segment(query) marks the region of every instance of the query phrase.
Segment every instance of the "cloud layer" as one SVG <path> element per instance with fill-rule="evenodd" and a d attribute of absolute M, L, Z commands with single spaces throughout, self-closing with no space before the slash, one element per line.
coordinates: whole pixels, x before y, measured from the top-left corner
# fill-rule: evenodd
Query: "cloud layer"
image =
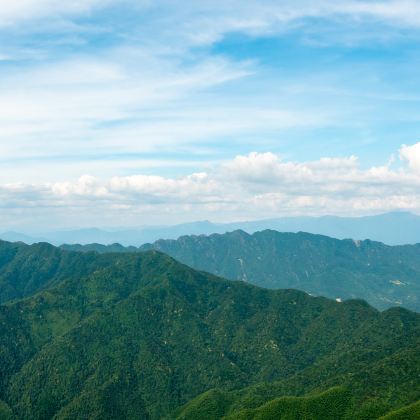
<path fill-rule="evenodd" d="M 205 218 L 222 221 L 286 215 L 312 215 L 331 214 L 346 215 L 369 214 L 399 209 L 420 212 L 420 169 L 418 162 L 420 143 L 410 146 L 403 145 L 399 151 L 400 161 L 376 167 L 362 168 L 357 157 L 339 158 L 322 158 L 318 160 L 300 163 L 284 160 L 272 153 L 251 153 L 214 166 L 207 171 L 174 178 L 150 175 L 119 176 L 104 180 L 85 175 L 73 182 L 61 182 L 42 184 L 8 184 L 0 186 L 1 212 L 2 218 L 18 213 L 27 217 L 36 210 L 38 216 L 44 212 L 50 220 L 63 211 L 77 214 L 80 224 L 88 224 L 95 220 L 97 225 L 105 224 L 114 218 L 114 225 L 139 225 L 139 217 L 144 220 L 175 222 Z"/>

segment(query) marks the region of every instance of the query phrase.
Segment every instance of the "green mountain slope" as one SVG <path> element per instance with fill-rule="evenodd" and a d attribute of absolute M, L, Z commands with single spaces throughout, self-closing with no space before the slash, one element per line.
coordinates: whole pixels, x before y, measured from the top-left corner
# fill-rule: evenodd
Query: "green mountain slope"
<path fill-rule="evenodd" d="M 387 409 L 381 401 L 373 400 L 362 407 L 358 407 L 349 389 L 342 387 L 333 387 L 326 391 L 301 397 L 279 397 L 270 399 L 275 391 L 278 384 L 274 383 L 270 385 L 262 385 L 247 388 L 237 391 L 223 391 L 216 389 L 205 392 L 189 402 L 175 412 L 173 416 L 177 420 L 199 420 L 203 419 L 210 420 L 287 420 L 357 420 L 379 418 L 379 420 L 416 420 L 420 418 L 420 403 L 418 402 L 391 412 L 383 416 L 378 417 L 378 413 Z"/>
<path fill-rule="evenodd" d="M 65 252 L 53 246 L 46 243 L 40 243 L 29 246 L 22 243 L 11 243 L 0 240 L 0 304 L 15 299 L 23 298 L 34 294 L 41 290 L 45 289 L 66 279 L 76 279 L 88 274 L 95 270 L 97 266 L 98 260 L 95 256 L 87 254 L 83 255 L 79 253 Z M 113 262 L 108 259 L 102 259 L 102 263 L 106 265 Z"/>
<path fill-rule="evenodd" d="M 420 418 L 420 400 L 419 402 L 412 404 L 408 406 L 392 412 L 385 416 L 381 417 L 381 419 L 379 420 L 416 420 Z"/>
<path fill-rule="evenodd" d="M 334 299 L 364 299 L 380 310 L 395 306 L 401 306 L 420 312 L 420 245 L 388 246 L 378 242 L 368 241 L 339 240 L 323 236 L 304 233 L 283 233 L 267 230 L 250 235 L 242 231 L 206 236 L 184 236 L 176 240 L 162 240 L 139 247 L 143 251 L 153 249 L 166 253 L 181 262 L 199 270 L 203 270 L 233 280 L 242 280 L 265 288 L 292 288 L 302 290 L 317 296 L 324 296 Z M 125 248 L 117 244 L 106 246 L 97 244 L 85 245 L 65 245 L 65 249 L 78 251 L 115 252 L 133 252 L 133 247 Z"/>
<path fill-rule="evenodd" d="M 362 419 L 377 419 L 388 412 L 396 405 L 403 406 L 405 397 L 414 402 L 419 392 L 419 383 L 418 376 L 420 372 L 418 360 L 419 343 L 407 350 L 397 351 L 396 354 L 378 361 L 368 353 L 364 355 L 365 362 L 361 364 L 359 355 L 350 361 L 347 354 L 347 364 L 339 357 L 332 356 L 332 361 L 324 360 L 290 377 L 280 381 L 252 386 L 239 390 L 227 391 L 212 390 L 199 396 L 177 412 L 181 417 L 193 419 L 196 414 L 201 413 L 203 418 L 214 419 L 237 414 L 242 412 L 258 414 L 258 409 L 266 404 L 275 408 L 277 404 L 269 404 L 285 395 L 300 395 L 318 393 L 331 387 L 345 393 L 346 397 L 336 407 L 339 412 L 335 414 L 337 419 L 355 420 Z M 328 417 L 321 410 L 318 418 Z M 298 407 L 301 407 L 299 400 L 292 399 Z M 215 406 L 218 410 L 217 415 L 213 415 Z M 336 367 L 340 366 L 339 372 L 333 372 Z M 313 415 L 315 410 L 309 410 L 308 414 Z M 340 384 L 344 383 L 345 387 L 336 388 Z"/>
<path fill-rule="evenodd" d="M 258 406 L 258 397 L 253 395 L 252 389 L 247 390 L 245 399 L 237 392 L 223 392 L 219 390 L 212 390 L 198 397 L 184 406 L 177 414 L 176 420 L 198 420 L 202 419 L 213 420 L 223 419 L 230 420 L 255 420 L 259 419 L 270 420 L 338 420 L 348 418 L 352 413 L 351 393 L 343 387 L 335 387 L 322 393 L 311 396 L 299 397 L 278 397 Z"/>
<path fill-rule="evenodd" d="M 420 315 L 401 309 L 393 309 L 380 313 L 362 301 L 335 302 L 324 298 L 315 298 L 295 290 L 266 290 L 240 282 L 227 281 L 192 269 L 158 252 L 127 254 L 74 254 L 57 250 L 61 261 L 78 259 L 84 275 L 63 277 L 35 295 L 0 306 L 0 399 L 8 405 L 18 419 L 117 419 L 156 419 L 171 415 L 176 409 L 209 389 L 218 388 L 225 392 L 266 382 L 260 405 L 280 396 L 300 396 L 343 384 L 352 390 L 354 404 L 361 409 L 376 401 L 380 402 L 375 417 L 420 400 L 420 353 Z M 32 248 L 36 256 L 40 250 Z"/>

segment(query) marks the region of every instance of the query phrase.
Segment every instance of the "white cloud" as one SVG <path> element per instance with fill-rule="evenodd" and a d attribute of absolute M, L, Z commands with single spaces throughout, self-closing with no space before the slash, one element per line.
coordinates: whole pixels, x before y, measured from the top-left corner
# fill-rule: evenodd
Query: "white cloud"
<path fill-rule="evenodd" d="M 0 28 L 19 24 L 23 21 L 29 21 L 49 17 L 57 18 L 88 13 L 94 8 L 98 7 L 103 7 L 111 3 L 111 0 L 74 0 L 70 1 L 52 0 L 2 0 L 0 10 Z"/>
<path fill-rule="evenodd" d="M 339 174 L 343 181 L 350 177 L 353 181 L 359 173 L 357 163 L 357 159 L 354 155 L 348 158 L 322 158 L 317 161 L 298 163 L 287 161 L 283 161 L 276 155 L 272 153 L 257 153 L 253 152 L 247 156 L 238 156 L 230 163 L 227 166 L 231 175 L 241 181 L 245 181 L 249 187 L 256 188 L 261 188 L 261 186 L 252 186 L 256 183 L 262 185 L 266 188 L 271 188 L 273 184 L 289 188 L 299 189 L 302 184 L 305 187 L 308 183 L 313 184 L 326 182 L 326 187 L 330 189 Z"/>
<path fill-rule="evenodd" d="M 302 162 L 285 161 L 273 153 L 254 153 L 244 156 L 238 156 L 232 161 L 212 166 L 207 171 L 175 178 L 142 174 L 130 176 L 118 176 L 107 180 L 85 175 L 75 182 L 58 182 L 50 184 L 7 184 L 0 186 L 0 198 L 5 212 L 15 211 L 22 212 L 44 209 L 52 218 L 63 209 L 78 213 L 81 221 L 94 215 L 97 225 L 106 220 L 110 220 L 117 210 L 124 219 L 123 224 L 133 224 L 138 215 L 164 222 L 170 214 L 172 223 L 206 217 L 224 221 L 241 218 L 257 218 L 296 214 L 318 215 L 323 214 L 354 215 L 400 209 L 420 212 L 420 171 L 407 158 L 407 165 L 393 169 L 385 165 L 380 167 L 361 168 L 356 157 L 342 158 L 322 158 L 316 161 Z M 415 156 L 409 150 L 417 151 L 420 143 L 412 146 L 403 146 L 400 152 L 402 156 Z"/>
<path fill-rule="evenodd" d="M 408 145 L 404 145 L 399 149 L 400 158 L 406 161 L 412 170 L 420 173 L 420 142 L 417 143 L 409 146 Z"/>
<path fill-rule="evenodd" d="M 371 17 L 383 20 L 389 24 L 415 26 L 420 26 L 420 3 L 416 0 L 392 0 L 390 1 L 360 1 L 340 2 L 333 6 L 332 9 L 340 13 L 351 15 Z"/>
<path fill-rule="evenodd" d="M 212 194 L 216 194 L 220 193 L 220 187 L 216 181 L 210 178 L 207 173 L 195 173 L 182 178 L 176 179 L 166 178 L 159 176 L 151 176 L 139 175 L 124 177 L 115 177 L 111 179 L 108 187 L 110 192 L 124 196 L 151 195 L 164 198 L 166 200 L 181 200 L 194 201 L 196 197 L 205 198 Z"/>
<path fill-rule="evenodd" d="M 100 184 L 100 183 L 94 176 L 85 175 L 80 177 L 77 182 L 73 183 L 69 182 L 59 183 L 55 183 L 50 187 L 52 192 L 53 196 L 62 197 L 71 196 L 75 197 L 106 198 L 111 198 L 111 197 L 106 187 Z"/>

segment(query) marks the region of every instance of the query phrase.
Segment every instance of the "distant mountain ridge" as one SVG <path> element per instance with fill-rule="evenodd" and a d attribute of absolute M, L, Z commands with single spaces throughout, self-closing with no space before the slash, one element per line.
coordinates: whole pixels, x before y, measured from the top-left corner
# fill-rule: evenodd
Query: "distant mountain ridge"
<path fill-rule="evenodd" d="M 58 246 L 64 244 L 80 244 L 84 245 L 92 243 L 107 245 L 119 243 L 125 246 L 138 246 L 161 239 L 176 239 L 181 236 L 205 234 L 222 233 L 240 229 L 250 233 L 268 229 L 286 232 L 297 232 L 302 231 L 315 234 L 320 234 L 340 239 L 346 239 L 350 238 L 358 240 L 370 239 L 392 245 L 399 245 L 420 243 L 420 216 L 406 212 L 395 212 L 375 216 L 355 217 L 338 217 L 334 216 L 312 217 L 291 217 L 254 221 L 219 224 L 206 221 L 201 221 L 171 226 L 163 226 L 126 229 L 116 229 L 108 230 L 93 228 L 40 233 L 35 236 L 16 232 L 6 232 L 0 235 L 0 239 L 11 241 L 21 241 L 29 244 L 42 241 L 48 242 Z"/>
<path fill-rule="evenodd" d="M 363 301 L 353 300 L 340 303 L 294 290 L 266 290 L 241 282 L 233 282 L 194 270 L 159 252 L 97 254 L 69 252 L 46 244 L 30 245 L 1 243 L 0 264 L 4 273 L 18 274 L 24 297 L 0 306 L 0 414 L 15 419 L 47 420 L 52 419 L 174 419 L 179 408 L 208 390 L 217 389 L 229 396 L 231 391 L 238 390 L 237 404 L 250 404 L 250 390 L 239 392 L 245 387 L 252 387 L 253 401 L 266 399 L 251 408 L 257 417 L 262 410 L 282 409 L 289 400 L 282 399 L 274 405 L 258 407 L 274 398 L 288 396 L 301 396 L 328 390 L 339 385 L 350 391 L 344 395 L 351 414 L 347 419 L 375 419 L 389 412 L 412 404 L 420 399 L 420 315 L 401 308 L 379 312 Z M 331 402 L 329 393 L 316 398 L 299 400 L 296 410 L 315 410 L 327 402 L 322 412 L 309 418 L 324 419 Z M 25 285 L 35 283 L 41 288 L 36 292 L 31 288 L 26 291 Z M 14 274 L 3 278 L 13 285 Z M 19 266 L 23 261 L 27 264 L 20 273 Z"/>
<path fill-rule="evenodd" d="M 395 306 L 402 306 L 420 312 L 420 245 L 389 246 L 379 242 L 369 241 L 339 240 L 324 236 L 305 233 L 283 233 L 271 230 L 257 232 L 251 235 L 239 230 L 230 233 L 181 237 L 177 240 L 161 240 L 137 248 L 133 247 L 125 248 L 118 244 L 107 246 L 97 244 L 65 246 L 63 248 L 76 251 L 117 252 L 127 252 L 142 251 L 154 249 L 165 253 L 195 269 L 204 271 L 233 280 L 242 280 L 265 288 L 292 288 L 305 291 L 310 294 L 342 300 L 361 297 L 380 310 Z"/>

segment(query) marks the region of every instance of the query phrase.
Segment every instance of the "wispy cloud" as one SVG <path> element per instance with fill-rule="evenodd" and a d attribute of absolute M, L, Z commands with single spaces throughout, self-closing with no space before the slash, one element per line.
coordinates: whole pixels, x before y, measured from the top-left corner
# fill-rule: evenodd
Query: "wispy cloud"
<path fill-rule="evenodd" d="M 8 27 L 26 22 L 36 21 L 40 19 L 58 19 L 66 17 L 72 17 L 91 12 L 99 7 L 104 7 L 112 3 L 112 0 L 89 0 L 65 2 L 57 0 L 15 0 L 11 1 L 3 2 L 0 9 L 0 27 Z"/>
<path fill-rule="evenodd" d="M 119 215 L 116 208 L 126 211 L 125 219 L 177 212 L 178 218 L 207 214 L 211 217 L 221 210 L 228 217 L 249 217 L 298 212 L 366 212 L 400 207 L 420 211 L 415 191 L 418 186 L 418 146 L 404 146 L 398 151 L 405 164 L 401 170 L 379 164 L 401 144 L 416 140 L 420 96 L 417 53 L 409 43 L 419 38 L 420 2 L 413 0 L 342 1 L 334 2 L 299 0 L 294 1 L 246 0 L 184 2 L 168 0 L 91 0 L 66 2 L 54 0 L 17 0 L 7 2 L 0 8 L 0 168 L 2 175 L 0 194 L 4 207 L 24 216 L 30 210 L 42 216 L 42 208 L 54 208 L 57 221 L 67 206 L 91 212 L 97 202 L 104 203 L 108 219 Z M 320 155 L 351 156 L 357 152 L 367 160 L 363 166 L 356 158 L 318 159 Z M 81 177 L 76 183 L 67 180 Z"/>
<path fill-rule="evenodd" d="M 210 59 L 188 68 L 177 67 L 176 63 L 165 61 L 151 62 L 151 58 L 140 54 L 136 58 L 142 61 L 141 65 L 133 67 L 128 63 L 115 64 L 120 53 L 116 53 L 102 60 L 79 59 L 46 66 L 35 67 L 12 76 L 3 78 L 0 84 L 0 120 L 3 142 L 10 142 L 5 149 L 10 151 L 9 157 L 22 156 L 18 148 L 28 156 L 63 153 L 69 153 L 73 150 L 95 151 L 100 144 L 110 151 L 115 150 L 109 143 L 109 137 L 119 137 L 115 146 L 121 151 L 128 146 L 134 146 L 131 151 L 150 149 L 153 143 L 140 132 L 152 131 L 155 119 L 160 116 L 160 121 L 176 117 L 177 111 L 167 106 L 204 89 L 247 76 L 252 69 L 245 63 L 234 63 L 222 58 Z M 137 133 L 137 147 L 133 138 L 127 138 L 127 132 L 132 125 L 140 125 L 140 129 Z M 161 106 L 162 112 L 156 112 Z M 13 142 L 17 137 L 18 143 Z"/>

